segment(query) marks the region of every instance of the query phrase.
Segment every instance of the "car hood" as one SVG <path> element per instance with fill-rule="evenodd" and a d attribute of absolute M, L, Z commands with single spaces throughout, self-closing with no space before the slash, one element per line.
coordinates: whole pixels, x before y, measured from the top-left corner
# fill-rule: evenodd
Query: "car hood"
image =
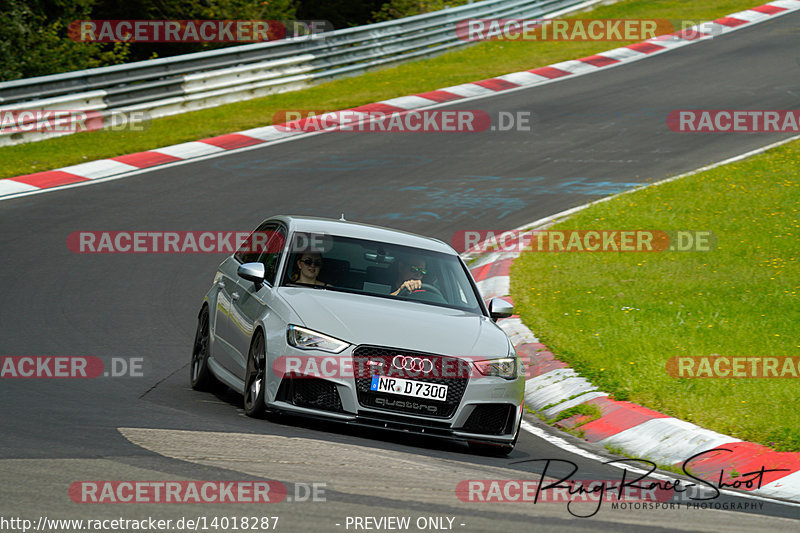
<path fill-rule="evenodd" d="M 459 310 L 420 303 L 318 289 L 281 287 L 281 296 L 297 314 L 301 325 L 355 345 L 369 344 L 446 355 L 476 357 L 503 357 L 507 355 L 509 343 L 504 332 L 486 317 Z"/>

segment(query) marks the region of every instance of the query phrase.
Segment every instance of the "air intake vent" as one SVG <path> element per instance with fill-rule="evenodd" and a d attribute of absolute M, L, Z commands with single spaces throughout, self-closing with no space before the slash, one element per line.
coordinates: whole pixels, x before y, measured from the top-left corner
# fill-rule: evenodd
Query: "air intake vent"
<path fill-rule="evenodd" d="M 515 410 L 513 405 L 507 404 L 482 404 L 476 406 L 463 428 L 464 432 L 496 435 L 513 433 L 514 414 Z"/>
<path fill-rule="evenodd" d="M 278 394 L 278 398 L 300 407 L 340 412 L 344 410 L 336 386 L 331 382 L 317 378 L 293 377 L 285 377 L 282 382 Z"/>

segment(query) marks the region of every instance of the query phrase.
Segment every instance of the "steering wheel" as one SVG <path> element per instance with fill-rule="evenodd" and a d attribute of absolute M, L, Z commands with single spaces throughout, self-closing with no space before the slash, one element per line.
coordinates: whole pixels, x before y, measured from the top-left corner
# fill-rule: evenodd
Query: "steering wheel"
<path fill-rule="evenodd" d="M 404 285 L 401 289 L 399 293 L 398 291 L 398 296 L 402 295 L 406 293 L 411 294 L 418 292 L 429 292 L 435 295 L 444 300 L 444 298 L 440 290 L 436 286 L 422 282 L 420 289 L 413 291 L 409 291 Z"/>

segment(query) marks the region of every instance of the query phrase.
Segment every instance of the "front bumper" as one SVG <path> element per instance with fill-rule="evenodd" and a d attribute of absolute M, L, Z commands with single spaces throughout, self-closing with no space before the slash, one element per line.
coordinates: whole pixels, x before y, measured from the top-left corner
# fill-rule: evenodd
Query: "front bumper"
<path fill-rule="evenodd" d="M 316 364 L 303 366 L 303 368 L 344 368 L 352 365 L 352 375 L 347 376 L 326 374 L 322 372 L 292 372 L 278 377 L 277 392 L 268 404 L 274 410 L 304 416 L 344 422 L 365 427 L 474 442 L 481 442 L 505 445 L 514 443 L 522 416 L 522 406 L 525 384 L 523 375 L 511 381 L 493 376 L 458 375 L 404 376 L 411 379 L 448 385 L 447 401 L 426 400 L 370 391 L 371 372 L 381 372 L 377 365 L 369 366 L 368 361 L 387 361 L 396 355 L 425 357 L 440 362 L 456 358 L 397 349 L 371 346 L 357 346 L 337 355 L 303 352 L 301 357 L 315 357 L 321 359 L 337 359 L 336 364 Z"/>

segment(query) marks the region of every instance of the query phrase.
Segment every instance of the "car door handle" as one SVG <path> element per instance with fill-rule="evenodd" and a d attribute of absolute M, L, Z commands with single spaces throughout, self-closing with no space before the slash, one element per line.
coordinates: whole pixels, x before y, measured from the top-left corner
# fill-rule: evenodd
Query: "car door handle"
<path fill-rule="evenodd" d="M 233 300 L 238 300 L 240 297 L 239 293 L 235 292 L 231 294 L 232 301 Z"/>

